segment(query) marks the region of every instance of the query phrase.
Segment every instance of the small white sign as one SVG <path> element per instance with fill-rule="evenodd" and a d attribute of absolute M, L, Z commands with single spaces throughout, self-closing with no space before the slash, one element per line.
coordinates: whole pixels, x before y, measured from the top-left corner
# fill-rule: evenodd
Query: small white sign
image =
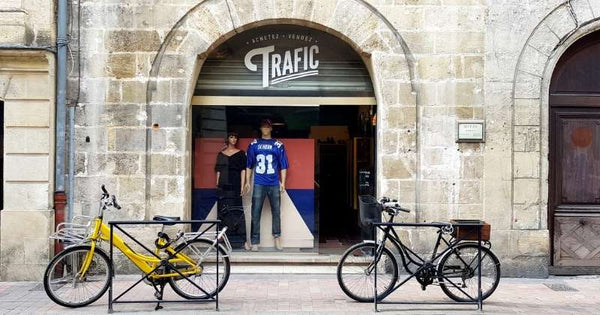
<path fill-rule="evenodd" d="M 482 120 L 472 120 L 468 121 L 457 121 L 457 138 L 456 142 L 484 142 L 485 136 L 485 122 Z"/>

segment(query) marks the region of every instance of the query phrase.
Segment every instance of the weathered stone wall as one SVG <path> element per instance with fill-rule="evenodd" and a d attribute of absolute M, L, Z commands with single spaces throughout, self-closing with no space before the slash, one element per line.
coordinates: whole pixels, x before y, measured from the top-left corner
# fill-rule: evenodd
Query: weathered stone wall
<path fill-rule="evenodd" d="M 0 45 L 11 45 L 34 46 L 42 47 L 47 46 L 53 46 L 55 42 L 56 30 L 54 17 L 55 7 L 55 1 L 41 0 L 4 0 L 0 2 Z"/>
<path fill-rule="evenodd" d="M 50 51 L 55 42 L 54 1 L 30 0 L 2 0 L 0 4 L 0 99 L 3 103 L 4 119 L 3 133 L 4 137 L 3 160 L 4 175 L 3 208 L 0 215 L 0 280 L 39 280 L 52 254 L 48 235 L 53 229 L 54 219 L 52 199 L 54 176 L 54 143 L 55 61 L 54 54 Z"/>
<path fill-rule="evenodd" d="M 596 1 L 571 1 L 574 11 L 581 21 L 575 23 L 569 9 L 559 0 L 530 1 L 440 0 L 313 0 L 215 0 L 131 1 L 108 0 L 104 1 L 81 1 L 81 87 L 77 112 L 77 135 L 76 212 L 94 214 L 100 184 L 105 183 L 118 194 L 126 210 L 113 216 L 143 219 L 158 213 L 189 216 L 190 167 L 189 104 L 193 87 L 205 53 L 240 30 L 261 24 L 291 22 L 318 28 L 342 37 L 357 49 L 372 73 L 378 104 L 378 194 L 397 198 L 416 211 L 403 219 L 423 221 L 481 217 L 492 223 L 494 250 L 502 257 L 504 274 L 512 275 L 543 275 L 548 271 L 550 238 L 546 223 L 547 133 L 544 129 L 543 87 L 547 82 L 546 66 L 574 30 L 585 24 L 592 25 L 600 10 Z M 456 121 L 461 119 L 486 119 L 487 136 L 484 144 L 455 144 Z M 412 230 L 414 242 L 421 245 L 429 238 Z"/>
<path fill-rule="evenodd" d="M 4 203 L 0 218 L 0 280 L 32 280 L 40 278 L 51 255 L 51 245 L 48 239 L 49 233 L 53 230 L 54 218 L 52 199 L 54 176 L 54 58 L 51 52 L 29 51 L 0 51 L 0 100 L 4 101 L 4 166 Z"/>

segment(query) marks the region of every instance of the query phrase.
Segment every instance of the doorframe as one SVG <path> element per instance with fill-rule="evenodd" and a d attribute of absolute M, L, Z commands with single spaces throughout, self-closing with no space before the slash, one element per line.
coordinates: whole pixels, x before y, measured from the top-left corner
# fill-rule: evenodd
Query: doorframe
<path fill-rule="evenodd" d="M 588 35 L 600 31 L 600 23 L 590 23 L 576 30 L 562 41 L 548 58 L 541 79 L 540 110 L 540 120 L 541 146 L 540 150 L 541 172 L 540 192 L 541 202 L 546 201 L 546 211 L 541 211 L 542 217 L 545 213 L 549 239 L 549 273 L 553 275 L 577 275 L 596 274 L 600 273 L 600 266 L 554 266 L 555 244 L 555 229 L 554 222 L 555 214 L 553 208 L 556 202 L 553 190 L 556 185 L 556 179 L 553 171 L 556 161 L 556 138 L 552 131 L 555 126 L 553 111 L 567 108 L 560 105 L 567 105 L 567 98 L 576 99 L 576 106 L 570 107 L 584 110 L 595 106 L 590 106 L 591 96 L 550 96 L 552 79 L 557 69 L 558 63 L 568 50 L 576 43 Z"/>

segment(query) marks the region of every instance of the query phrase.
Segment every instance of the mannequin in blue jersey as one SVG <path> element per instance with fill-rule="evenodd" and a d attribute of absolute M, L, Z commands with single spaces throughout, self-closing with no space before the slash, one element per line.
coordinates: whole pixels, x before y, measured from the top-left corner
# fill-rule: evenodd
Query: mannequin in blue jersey
<path fill-rule="evenodd" d="M 251 214 L 251 251 L 258 251 L 258 245 L 260 242 L 260 222 L 264 200 L 267 196 L 271 205 L 272 219 L 272 234 L 274 238 L 274 242 L 276 250 L 282 250 L 281 240 L 280 205 L 280 196 L 285 189 L 286 176 L 288 165 L 288 161 L 285 149 L 283 143 L 271 137 L 272 129 L 272 124 L 270 120 L 263 119 L 260 126 L 261 138 L 253 140 L 249 145 L 247 151 L 246 179 L 243 193 L 247 193 L 250 189 L 250 180 L 253 173 L 254 173 Z"/>

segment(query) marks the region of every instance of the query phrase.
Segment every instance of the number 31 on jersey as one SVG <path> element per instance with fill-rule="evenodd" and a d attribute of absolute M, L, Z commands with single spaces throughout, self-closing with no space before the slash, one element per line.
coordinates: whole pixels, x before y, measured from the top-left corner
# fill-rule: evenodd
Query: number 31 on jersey
<path fill-rule="evenodd" d="M 262 154 L 258 154 L 256 157 L 257 163 L 256 169 L 256 173 L 261 174 L 273 174 L 275 173 L 275 169 L 273 167 L 273 155 L 271 154 L 266 155 L 266 156 Z"/>

